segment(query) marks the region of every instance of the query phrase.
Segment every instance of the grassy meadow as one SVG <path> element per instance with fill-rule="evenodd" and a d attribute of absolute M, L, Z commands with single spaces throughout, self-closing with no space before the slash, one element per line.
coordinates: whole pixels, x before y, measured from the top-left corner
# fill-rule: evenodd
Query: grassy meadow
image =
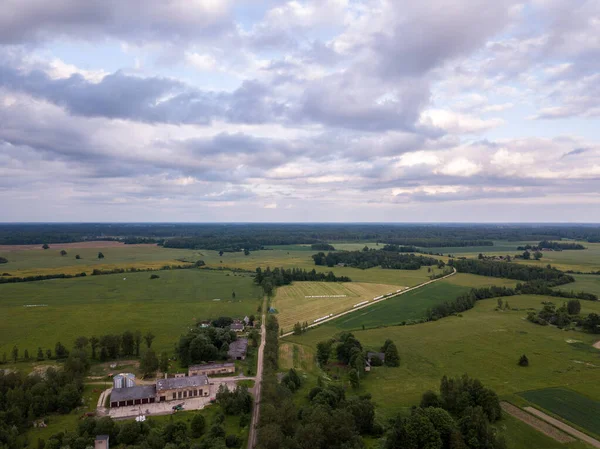
<path fill-rule="evenodd" d="M 409 326 L 397 326 L 378 329 L 354 330 L 355 335 L 367 349 L 378 349 L 388 337 L 396 343 L 401 360 L 399 368 L 377 367 L 363 379 L 359 393 L 371 393 L 379 407 L 378 412 L 387 417 L 418 403 L 423 392 L 429 389 L 437 390 L 442 375 L 456 376 L 466 373 L 479 379 L 503 397 L 511 399 L 518 392 L 555 386 L 565 386 L 600 400 L 600 351 L 592 347 L 598 336 L 572 331 L 563 331 L 550 326 L 539 326 L 524 320 L 528 308 L 542 308 L 541 301 L 553 299 L 540 296 L 517 296 L 509 298 L 511 307 L 521 310 L 495 311 L 496 299 L 479 301 L 474 309 L 464 312 L 461 317 L 448 317 L 438 321 Z M 313 351 L 319 341 L 325 340 L 341 330 L 329 323 L 311 330 L 302 336 L 285 337 L 285 342 L 304 345 Z M 583 313 L 600 312 L 600 303 L 582 302 Z M 517 361 L 522 354 L 527 354 L 531 365 L 525 368 L 518 366 Z"/>
<path fill-rule="evenodd" d="M 375 297 L 388 293 L 393 293 L 400 289 L 398 286 L 382 284 L 352 282 L 344 283 L 313 282 L 296 282 L 287 286 L 279 287 L 272 304 L 278 312 L 278 319 L 280 327 L 286 332 L 291 331 L 294 324 L 298 322 L 302 323 L 306 321 L 310 324 L 316 319 L 329 314 L 336 314 L 351 309 L 357 304 L 366 300 L 370 301 Z M 330 296 L 328 297 L 313 297 L 315 296 Z"/>
<path fill-rule="evenodd" d="M 53 274 L 57 273 L 74 274 L 84 272 L 89 274 L 95 269 L 134 268 L 159 268 L 165 265 L 182 264 L 179 260 L 195 261 L 203 258 L 203 252 L 183 249 L 168 249 L 153 245 L 126 245 L 114 246 L 114 242 L 97 242 L 98 245 L 107 244 L 112 244 L 112 246 L 92 248 L 88 247 L 77 248 L 52 245 L 46 250 L 41 249 L 41 246 L 36 246 L 31 249 L 8 250 L 0 245 L 0 257 L 8 258 L 8 263 L 0 265 L 0 274 L 6 272 L 14 276 L 24 276 Z M 64 257 L 60 255 L 61 248 L 68 252 Z M 103 252 L 104 259 L 98 259 L 98 252 Z M 81 259 L 76 259 L 75 255 L 80 255 Z"/>
<path fill-rule="evenodd" d="M 156 336 L 155 345 L 158 350 L 172 349 L 180 334 L 197 320 L 215 318 L 221 315 L 239 317 L 255 313 L 260 302 L 261 292 L 250 276 L 220 271 L 190 269 L 158 272 L 160 279 L 150 280 L 150 273 L 131 273 L 0 285 L 0 314 L 3 318 L 0 324 L 0 354 L 6 351 L 9 355 L 14 344 L 18 345 L 21 355 L 26 348 L 33 355 L 39 347 L 53 349 L 57 340 L 70 347 L 77 336 L 112 333 L 121 333 L 126 330 L 152 331 Z M 41 307 L 25 307 L 40 304 L 46 305 Z M 236 298 L 232 299 L 232 291 L 236 292 Z"/>

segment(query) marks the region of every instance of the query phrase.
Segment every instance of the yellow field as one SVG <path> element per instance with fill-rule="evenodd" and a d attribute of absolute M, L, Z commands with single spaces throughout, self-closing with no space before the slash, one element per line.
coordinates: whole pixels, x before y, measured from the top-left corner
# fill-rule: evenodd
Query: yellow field
<path fill-rule="evenodd" d="M 306 346 L 289 343 L 280 343 L 279 348 L 279 363 L 280 369 L 285 370 L 292 368 L 305 371 L 310 373 L 314 368 L 314 351 L 310 348 Z"/>
<path fill-rule="evenodd" d="M 291 285 L 279 287 L 272 306 L 278 311 L 278 319 L 280 327 L 286 332 L 291 331 L 295 323 L 307 321 L 311 325 L 315 319 L 331 314 L 336 314 L 353 308 L 354 305 L 359 303 L 387 293 L 391 293 L 404 288 L 396 285 L 352 282 L 348 283 L 308 282 L 295 282 Z"/>

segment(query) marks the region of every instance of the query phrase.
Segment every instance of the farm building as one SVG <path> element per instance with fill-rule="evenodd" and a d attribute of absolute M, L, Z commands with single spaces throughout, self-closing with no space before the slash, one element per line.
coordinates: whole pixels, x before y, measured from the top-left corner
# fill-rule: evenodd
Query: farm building
<path fill-rule="evenodd" d="M 381 352 L 367 352 L 367 359 L 371 364 L 374 357 L 380 360 L 381 364 L 385 363 L 385 354 Z"/>
<path fill-rule="evenodd" d="M 244 323 L 242 322 L 235 322 L 230 325 L 230 330 L 234 331 L 235 332 L 243 332 L 244 328 Z"/>
<path fill-rule="evenodd" d="M 156 394 L 156 387 L 152 385 L 148 386 L 136 386 L 113 389 L 110 398 L 111 407 L 118 407 L 135 405 L 153 403 L 155 402 Z"/>
<path fill-rule="evenodd" d="M 94 449 L 109 449 L 109 435 L 97 435 L 95 439 L 94 445 Z"/>
<path fill-rule="evenodd" d="M 120 388 L 131 387 L 135 386 L 135 375 L 131 373 L 121 373 L 113 376 L 113 388 Z"/>
<path fill-rule="evenodd" d="M 229 358 L 235 360 L 245 360 L 248 344 L 248 338 L 238 338 L 238 339 L 230 343 L 228 353 Z"/>
<path fill-rule="evenodd" d="M 156 396 L 160 402 L 172 400 L 206 396 L 210 396 L 210 386 L 207 376 L 203 375 L 195 375 L 195 376 L 172 378 L 158 380 L 156 384 Z"/>
<path fill-rule="evenodd" d="M 221 363 L 219 364 L 213 364 L 193 365 L 188 368 L 188 376 L 204 375 L 208 376 L 210 375 L 231 373 L 235 372 L 235 363 Z"/>

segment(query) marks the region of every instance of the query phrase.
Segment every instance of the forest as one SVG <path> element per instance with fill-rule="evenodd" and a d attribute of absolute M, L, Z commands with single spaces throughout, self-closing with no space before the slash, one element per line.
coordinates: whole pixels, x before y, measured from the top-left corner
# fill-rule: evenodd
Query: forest
<path fill-rule="evenodd" d="M 567 242 L 559 242 L 543 240 L 539 244 L 534 246 L 530 245 L 520 246 L 516 248 L 519 250 L 535 250 L 533 251 L 548 249 L 556 251 L 571 250 L 584 250 L 587 248 L 582 245 L 577 243 Z"/>
<path fill-rule="evenodd" d="M 362 251 L 352 251 L 330 252 L 327 254 L 320 252 L 312 256 L 315 265 L 332 267 L 338 264 L 343 264 L 352 267 L 364 269 L 380 266 L 385 269 L 417 270 L 424 266 L 429 266 L 434 265 L 443 266 L 445 263 L 433 258 L 420 255 L 410 254 L 406 254 L 390 251 L 369 249 L 365 247 Z"/>
<path fill-rule="evenodd" d="M 387 224 L 250 224 L 216 223 L 212 224 L 164 223 L 103 223 L 15 224 L 0 224 L 0 245 L 66 243 L 87 240 L 119 240 L 129 243 L 164 243 L 166 247 L 223 250 L 257 249 L 269 245 L 328 243 L 343 241 L 374 241 L 407 246 L 432 247 L 467 246 L 491 246 L 493 240 L 525 241 L 551 241 L 564 239 L 573 239 L 594 242 L 600 242 L 600 225 L 556 225 L 534 224 L 530 225 L 490 224 L 439 224 L 435 225 Z"/>
<path fill-rule="evenodd" d="M 478 275 L 527 281 L 542 280 L 548 283 L 549 287 L 575 282 L 573 277 L 555 268 L 533 266 L 522 264 L 487 260 L 465 259 L 451 259 L 447 265 L 454 267 L 458 272 L 474 274 Z"/>

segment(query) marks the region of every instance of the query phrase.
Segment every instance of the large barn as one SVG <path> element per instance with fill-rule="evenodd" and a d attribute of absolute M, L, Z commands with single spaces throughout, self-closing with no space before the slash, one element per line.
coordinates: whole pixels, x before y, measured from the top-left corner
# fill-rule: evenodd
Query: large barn
<path fill-rule="evenodd" d="M 160 402 L 171 400 L 182 399 L 197 397 L 205 397 L 210 395 L 210 387 L 207 375 L 197 375 L 195 376 L 181 377 L 162 379 L 158 380 L 156 384 L 156 396 Z"/>

